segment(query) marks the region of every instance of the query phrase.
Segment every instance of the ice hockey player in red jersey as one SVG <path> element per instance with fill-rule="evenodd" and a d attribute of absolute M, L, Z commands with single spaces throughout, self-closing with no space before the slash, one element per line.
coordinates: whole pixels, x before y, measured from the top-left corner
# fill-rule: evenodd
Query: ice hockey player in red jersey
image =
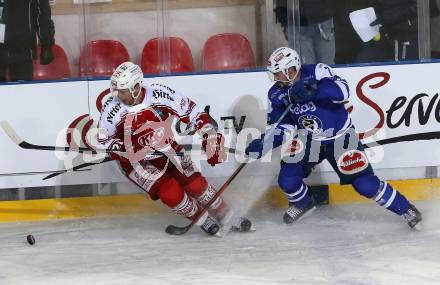
<path fill-rule="evenodd" d="M 187 124 L 194 126 L 198 134 L 203 138 L 202 147 L 206 154 L 208 163 L 213 166 L 222 162 L 227 158 L 224 146 L 224 136 L 215 129 L 211 122 L 209 115 L 187 97 L 169 87 L 159 84 L 153 84 L 149 86 L 142 85 L 143 73 L 139 66 L 129 62 L 125 62 L 118 67 L 111 77 L 111 89 L 112 95 L 105 104 L 98 125 L 98 144 L 107 149 L 120 150 L 122 153 L 112 153 L 112 157 L 118 161 L 125 176 L 148 193 L 153 200 L 159 199 L 175 213 L 192 220 L 203 207 L 209 202 L 217 191 L 195 167 L 190 157 L 172 155 L 176 152 L 182 151 L 182 147 L 174 140 L 172 129 L 172 122 L 175 117 Z M 233 211 L 222 198 L 218 197 L 205 214 L 196 223 L 202 230 L 211 235 L 217 234 L 221 227 L 226 224 L 231 225 L 233 230 L 242 231 L 248 231 L 252 225 L 247 218 L 234 217 Z M 160 151 L 164 155 L 150 155 L 155 151 Z"/>

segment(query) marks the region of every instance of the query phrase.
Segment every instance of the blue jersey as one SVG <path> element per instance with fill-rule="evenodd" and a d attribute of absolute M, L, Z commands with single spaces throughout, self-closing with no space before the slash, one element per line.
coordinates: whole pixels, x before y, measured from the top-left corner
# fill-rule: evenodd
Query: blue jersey
<path fill-rule="evenodd" d="M 321 142 L 331 141 L 345 133 L 348 129 L 352 127 L 352 123 L 349 114 L 344 106 L 344 102 L 348 100 L 349 96 L 349 89 L 345 80 L 334 74 L 331 68 L 325 64 L 320 63 L 318 64 L 308 64 L 301 67 L 300 80 L 317 80 L 317 86 L 316 95 L 312 100 L 299 104 L 293 104 L 288 115 L 283 120 L 278 127 L 283 130 L 296 128 L 303 129 L 310 133 L 313 139 L 323 141 Z M 280 87 L 277 82 L 268 90 L 269 106 L 269 112 L 267 118 L 268 125 L 274 124 L 279 118 L 290 103 L 288 91 L 291 86 Z"/>

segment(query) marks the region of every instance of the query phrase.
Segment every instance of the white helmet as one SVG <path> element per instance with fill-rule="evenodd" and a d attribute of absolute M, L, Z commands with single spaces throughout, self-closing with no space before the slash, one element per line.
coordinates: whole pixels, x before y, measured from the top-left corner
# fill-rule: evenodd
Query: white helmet
<path fill-rule="evenodd" d="M 291 48 L 285 47 L 280 47 L 273 52 L 270 56 L 267 65 L 267 69 L 272 80 L 274 80 L 273 75 L 274 74 L 280 71 L 286 76 L 288 80 L 286 83 L 292 83 L 296 77 L 297 73 L 294 78 L 290 78 L 288 74 L 289 67 L 295 67 L 296 71 L 299 71 L 301 67 L 301 61 L 299 56 L 297 52 Z"/>
<path fill-rule="evenodd" d="M 142 84 L 143 76 L 143 72 L 139 66 L 131 62 L 127 61 L 119 65 L 114 72 L 111 77 L 111 88 L 110 86 L 112 92 L 116 90 L 123 89 L 128 89 L 135 101 L 140 94 L 140 90 L 137 94 L 134 94 L 134 89 L 137 84 Z"/>

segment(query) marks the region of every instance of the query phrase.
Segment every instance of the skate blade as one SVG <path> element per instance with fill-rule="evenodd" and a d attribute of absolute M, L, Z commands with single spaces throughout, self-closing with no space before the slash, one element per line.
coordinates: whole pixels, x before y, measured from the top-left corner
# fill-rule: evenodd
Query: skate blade
<path fill-rule="evenodd" d="M 223 227 L 217 232 L 216 237 L 223 238 L 229 233 L 229 230 L 227 230 Z"/>
<path fill-rule="evenodd" d="M 415 230 L 419 232 L 423 230 L 423 225 L 421 220 L 420 222 L 416 224 L 413 228 Z"/>

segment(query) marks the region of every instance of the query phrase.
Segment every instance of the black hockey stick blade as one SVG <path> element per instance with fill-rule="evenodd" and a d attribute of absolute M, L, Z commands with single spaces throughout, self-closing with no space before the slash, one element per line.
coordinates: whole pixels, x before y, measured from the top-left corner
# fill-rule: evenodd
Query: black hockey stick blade
<path fill-rule="evenodd" d="M 168 225 L 165 230 L 165 232 L 171 235 L 182 235 L 186 233 L 192 226 L 190 223 L 188 226 L 180 227 L 172 225 Z"/>
<path fill-rule="evenodd" d="M 66 169 L 55 172 L 48 175 L 41 180 L 44 180 L 50 179 L 52 178 L 70 171 L 78 171 L 86 167 L 95 165 L 105 163 L 109 161 L 113 161 L 114 160 L 109 157 L 106 157 L 104 160 L 100 159 L 99 162 L 90 162 L 77 165 L 70 169 Z"/>
<path fill-rule="evenodd" d="M 47 180 L 71 171 L 77 171 L 88 166 L 91 166 L 108 162 L 109 161 L 113 161 L 113 159 L 109 157 L 106 157 L 105 159 L 99 162 L 90 162 L 81 164 L 74 167 L 70 169 L 66 169 L 58 171 L 55 172 L 48 175 L 41 180 Z M 226 148 L 226 150 L 230 153 L 235 153 L 242 154 L 239 151 L 231 148 Z M 187 152 L 191 151 L 190 145 L 182 145 Z"/>

